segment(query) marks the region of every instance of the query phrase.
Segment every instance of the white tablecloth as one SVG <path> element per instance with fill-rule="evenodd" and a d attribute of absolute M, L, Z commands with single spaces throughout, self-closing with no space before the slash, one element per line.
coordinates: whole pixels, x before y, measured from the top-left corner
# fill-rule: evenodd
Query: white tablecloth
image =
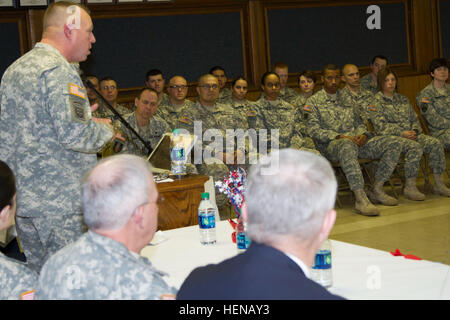
<path fill-rule="evenodd" d="M 395 257 L 388 252 L 332 240 L 332 260 L 333 286 L 328 290 L 349 299 L 450 299 L 450 269 L 448 265 L 422 260 L 410 260 L 401 256 Z M 236 246 L 231 240 L 232 229 L 227 221 L 219 221 L 216 228 L 217 238 L 217 244 L 213 246 L 202 246 L 199 242 L 198 226 L 194 226 L 164 231 L 156 235 L 153 241 L 157 245 L 150 245 L 142 250 L 141 255 L 148 257 L 155 267 L 170 274 L 166 281 L 171 285 L 179 288 L 183 281 L 194 268 L 212 263 L 217 263 L 237 254 Z"/>

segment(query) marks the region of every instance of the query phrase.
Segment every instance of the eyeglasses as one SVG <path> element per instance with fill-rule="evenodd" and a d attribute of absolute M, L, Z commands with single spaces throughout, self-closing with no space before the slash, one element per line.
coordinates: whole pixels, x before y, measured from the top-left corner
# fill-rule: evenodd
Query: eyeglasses
<path fill-rule="evenodd" d="M 183 85 L 170 85 L 169 88 L 178 90 L 179 89 L 183 90 L 187 88 L 187 86 Z"/>
<path fill-rule="evenodd" d="M 204 88 L 208 90 L 214 89 L 214 90 L 218 89 L 218 85 L 203 85 L 198 87 Z"/>
<path fill-rule="evenodd" d="M 111 86 L 103 86 L 102 89 L 107 90 L 111 89 L 109 90 L 115 90 L 116 88 L 117 87 L 113 85 Z"/>

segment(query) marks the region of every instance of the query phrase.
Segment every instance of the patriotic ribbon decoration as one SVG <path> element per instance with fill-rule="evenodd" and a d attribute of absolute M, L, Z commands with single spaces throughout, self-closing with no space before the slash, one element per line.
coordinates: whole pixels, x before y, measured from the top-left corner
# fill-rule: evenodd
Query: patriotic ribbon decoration
<path fill-rule="evenodd" d="M 238 166 L 237 170 L 231 171 L 228 176 L 222 181 L 216 181 L 215 185 L 218 189 L 220 193 L 222 193 L 226 195 L 230 203 L 233 207 L 236 213 L 238 220 L 241 213 L 241 207 L 244 201 L 244 185 L 246 177 L 246 173 L 244 169 Z M 237 223 L 231 219 L 227 219 L 234 231 Z M 235 231 L 232 235 L 233 242 L 236 242 L 236 234 Z"/>

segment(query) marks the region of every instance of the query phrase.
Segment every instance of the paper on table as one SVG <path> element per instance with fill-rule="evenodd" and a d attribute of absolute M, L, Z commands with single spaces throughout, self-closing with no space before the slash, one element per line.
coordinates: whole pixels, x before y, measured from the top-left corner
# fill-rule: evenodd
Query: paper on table
<path fill-rule="evenodd" d="M 170 178 L 166 178 L 168 179 L 158 180 L 154 181 L 157 183 L 169 182 L 173 182 L 174 180 Z"/>

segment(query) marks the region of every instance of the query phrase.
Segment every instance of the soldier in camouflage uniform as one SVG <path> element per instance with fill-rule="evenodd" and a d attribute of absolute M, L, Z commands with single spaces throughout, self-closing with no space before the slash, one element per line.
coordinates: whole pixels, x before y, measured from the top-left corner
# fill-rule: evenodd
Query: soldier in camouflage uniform
<path fill-rule="evenodd" d="M 416 98 L 417 103 L 421 110 L 423 117 L 427 120 L 431 135 L 439 139 L 446 150 L 450 149 L 450 85 L 446 83 L 448 76 L 448 67 L 447 60 L 443 58 L 436 58 L 430 64 L 429 71 L 433 81 L 419 93 Z"/>
<path fill-rule="evenodd" d="M 209 73 L 214 75 L 218 79 L 219 85 L 219 95 L 216 102 L 223 103 L 231 98 L 232 94 L 231 90 L 230 89 L 226 87 L 227 79 L 224 68 L 220 66 L 214 66 L 214 67 L 210 69 Z"/>
<path fill-rule="evenodd" d="M 257 106 L 257 114 L 254 127 L 259 130 L 259 139 L 266 139 L 261 133 L 260 129 L 266 129 L 268 134 L 267 138 L 267 152 L 274 148 L 278 149 L 287 148 L 301 149 L 303 150 L 318 153 L 317 150 L 307 147 L 306 142 L 300 132 L 295 132 L 294 128 L 295 122 L 294 116 L 296 111 L 292 105 L 278 97 L 280 86 L 279 76 L 273 72 L 266 72 L 262 77 L 262 88 L 264 92 L 263 96 L 256 102 Z M 278 130 L 278 137 L 273 136 L 274 130 Z"/>
<path fill-rule="evenodd" d="M 83 79 L 83 83 L 86 89 L 90 105 L 92 106 L 97 103 L 98 103 L 98 99 L 97 95 L 94 90 L 89 87 L 85 82 Z M 86 77 L 85 79 L 89 80 L 94 87 L 97 92 L 101 91 L 100 90 L 100 87 L 99 80 L 96 76 L 92 75 L 86 75 Z"/>
<path fill-rule="evenodd" d="M 341 95 L 344 105 L 352 106 L 357 114 L 363 119 L 367 127 L 374 131 L 371 116 L 372 116 L 371 112 L 374 108 L 373 102 L 374 100 L 374 96 L 371 91 L 366 90 L 360 87 L 359 82 L 359 71 L 356 65 L 348 64 L 342 68 L 342 81 L 344 81 L 346 85 L 341 91 Z M 423 152 L 419 145 L 411 144 L 398 136 L 390 136 L 390 139 L 394 139 L 398 141 L 402 148 L 402 152 L 405 156 L 405 168 L 408 170 L 417 170 Z M 377 202 L 376 197 L 369 191 L 368 196 L 373 202 Z M 375 184 L 373 189 L 377 190 L 383 187 L 379 184 Z M 391 201 L 396 203 L 398 201 L 392 198 Z"/>
<path fill-rule="evenodd" d="M 117 83 L 113 78 L 109 77 L 104 77 L 100 82 L 100 92 L 102 96 L 111 107 L 116 111 L 123 117 L 128 114 L 132 112 L 129 108 L 124 107 L 117 103 L 118 90 Z M 97 109 L 92 113 L 93 117 L 100 118 L 106 118 L 111 120 L 114 130 L 123 134 L 123 132 L 121 129 L 121 123 L 117 116 L 105 105 L 105 101 L 99 98 L 98 105 Z M 106 157 L 114 154 L 119 152 L 121 147 L 123 143 L 122 139 L 115 139 L 115 140 L 105 145 L 105 147 L 100 151 L 101 157 Z"/>
<path fill-rule="evenodd" d="M 17 260 L 9 258 L 4 255 L 0 251 L 0 282 L 1 280 L 0 300 L 12 299 L 32 299 L 37 283 L 38 275 L 23 263 Z M 0 161 L 0 231 L 8 229 L 13 222 L 16 209 L 16 190 L 14 174 L 4 161 Z"/>
<path fill-rule="evenodd" d="M 148 88 L 144 88 L 135 100 L 136 111 L 125 116 L 125 119 L 128 123 L 139 135 L 142 138 L 149 143 L 152 149 L 154 149 L 159 141 L 165 133 L 170 133 L 170 128 L 166 122 L 154 114 L 158 107 L 157 101 L 158 97 L 156 91 Z M 122 131 L 126 140 L 121 151 L 123 153 L 129 153 L 141 156 L 148 156 L 149 152 L 140 139 L 122 124 Z"/>
<path fill-rule="evenodd" d="M 377 75 L 379 71 L 385 68 L 386 68 L 388 62 L 386 57 L 382 55 L 378 55 L 374 57 L 373 57 L 371 61 L 370 66 L 371 72 L 360 79 L 360 84 L 361 88 L 369 91 L 375 94 L 378 92 L 377 81 Z"/>
<path fill-rule="evenodd" d="M 358 158 L 380 159 L 375 175 L 375 186 L 382 185 L 389 179 L 398 161 L 401 151 L 398 141 L 388 137 L 376 136 L 368 131 L 361 118 L 352 106 L 345 105 L 342 100 L 341 93 L 338 89 L 340 78 L 340 70 L 334 65 L 326 65 L 323 70 L 323 76 L 324 88 L 308 99 L 307 103 L 310 114 L 308 122 L 308 131 L 317 144 L 319 149 L 330 161 L 339 163 L 356 198 L 355 208 L 357 212 L 363 215 L 378 215 L 379 211 L 369 200 L 364 190 L 364 181 Z M 389 196 L 380 188 L 373 188 L 372 192 L 378 201 L 386 205 L 394 205 L 398 202 Z"/>
<path fill-rule="evenodd" d="M 164 120 L 169 126 L 172 130 L 176 128 L 181 110 L 184 108 L 192 109 L 194 104 L 191 100 L 185 98 L 188 92 L 188 88 L 186 79 L 180 76 L 175 76 L 170 79 L 168 87 L 169 98 L 166 104 L 160 105 L 159 106 L 155 114 Z"/>
<path fill-rule="evenodd" d="M 281 62 L 276 62 L 273 67 L 273 71 L 278 75 L 280 79 L 280 83 L 279 98 L 287 102 L 292 104 L 293 100 L 298 96 L 298 92 L 295 90 L 287 86 L 288 78 L 288 67 L 285 63 Z"/>
<path fill-rule="evenodd" d="M 71 63 L 85 60 L 95 39 L 92 30 L 92 20 L 84 9 L 80 10 L 80 26 L 70 31 L 79 37 L 67 38 L 63 28 L 68 18 L 67 7 L 77 4 L 67 2 L 57 2 L 49 6 L 44 17 L 44 30 L 41 42 L 11 65 L 4 74 L 0 89 L 1 114 L 0 119 L 0 158 L 10 165 L 16 175 L 18 188 L 22 192 L 18 198 L 18 210 L 16 220 L 18 235 L 29 266 L 38 272 L 46 257 L 65 245 L 74 241 L 82 234 L 83 228 L 80 202 L 79 182 L 83 174 L 97 163 L 96 153 L 113 138 L 114 133 L 108 119 L 92 119 L 90 107 L 85 88 L 80 78 L 76 64 Z"/>
<path fill-rule="evenodd" d="M 445 154 L 443 146 L 437 138 L 423 134 L 421 127 L 416 114 L 409 102 L 408 98 L 396 92 L 397 82 L 397 75 L 391 70 L 387 68 L 379 72 L 378 79 L 378 84 L 381 90 L 375 96 L 374 106 L 371 110 L 372 118 L 376 130 L 379 134 L 386 135 L 400 136 L 405 143 L 422 147 L 423 153 L 429 154 L 430 164 L 430 168 L 434 175 L 435 181 L 433 192 L 443 196 L 450 196 L 450 190 L 445 185 L 443 181 L 443 173 L 446 169 Z M 419 192 L 416 187 L 416 179 L 420 163 L 420 159 L 405 167 L 405 177 L 406 181 L 404 191 L 404 196 L 412 200 L 425 200 L 425 195 Z"/>
<path fill-rule="evenodd" d="M 230 129 L 234 128 L 234 123 L 239 120 L 234 118 L 234 111 L 230 105 L 217 102 L 219 90 L 218 78 L 210 74 L 204 74 L 198 81 L 198 85 L 196 89 L 198 93 L 198 99 L 193 108 L 185 109 L 181 111 L 178 123 L 178 128 L 185 129 L 191 133 L 198 135 L 198 139 L 197 144 L 194 148 L 194 162 L 199 173 L 213 177 L 214 181 L 223 180 L 233 166 L 239 155 L 244 153 L 243 149 L 234 150 L 234 138 L 231 145 L 225 145 L 226 141 L 226 129 Z M 222 219 L 229 217 L 229 207 L 227 197 L 216 189 L 215 192 L 217 205 Z M 197 132 L 196 128 L 200 128 L 197 126 L 201 124 L 201 131 Z"/>
<path fill-rule="evenodd" d="M 158 104 L 160 105 L 164 105 L 168 103 L 169 98 L 167 94 L 164 91 L 165 79 L 164 81 L 163 75 L 161 71 L 157 69 L 152 69 L 146 73 L 146 79 L 145 83 L 146 87 L 150 88 L 154 90 L 158 93 Z"/>
<path fill-rule="evenodd" d="M 300 91 L 297 97 L 292 100 L 291 103 L 294 107 L 296 109 L 296 113 L 294 117 L 295 120 L 294 125 L 296 134 L 303 136 L 304 142 L 305 140 L 304 146 L 307 148 L 314 149 L 316 148 L 313 140 L 308 136 L 307 129 L 307 118 L 310 112 L 303 110 L 306 104 L 306 100 L 313 95 L 316 81 L 316 78 L 313 72 L 309 70 L 304 70 L 299 74 L 298 79 L 298 84 Z"/>
<path fill-rule="evenodd" d="M 45 264 L 42 269 L 36 294 L 36 299 L 74 299 L 78 300 L 123 299 L 161 299 L 168 294 L 174 298 L 177 289 L 169 287 L 163 278 L 165 274 L 155 269 L 148 259 L 139 255 L 141 251 L 152 239 L 157 228 L 158 202 L 158 192 L 152 174 L 150 164 L 143 158 L 133 155 L 122 154 L 103 159 L 84 178 L 82 184 L 82 196 L 84 217 L 89 229 L 80 239 L 57 252 Z"/>
<path fill-rule="evenodd" d="M 255 102 L 247 100 L 246 97 L 248 90 L 248 83 L 246 79 L 242 77 L 237 77 L 232 83 L 232 94 L 230 98 L 223 103 L 229 104 L 232 108 L 234 114 L 231 118 L 233 123 L 229 123 L 229 128 L 240 129 L 244 132 L 245 137 L 245 164 L 238 165 L 247 170 L 249 169 L 249 165 L 254 159 L 255 163 L 259 156 L 257 152 L 257 133 L 255 128 L 250 125 L 255 123 L 254 120 L 257 114 L 257 106 Z"/>

